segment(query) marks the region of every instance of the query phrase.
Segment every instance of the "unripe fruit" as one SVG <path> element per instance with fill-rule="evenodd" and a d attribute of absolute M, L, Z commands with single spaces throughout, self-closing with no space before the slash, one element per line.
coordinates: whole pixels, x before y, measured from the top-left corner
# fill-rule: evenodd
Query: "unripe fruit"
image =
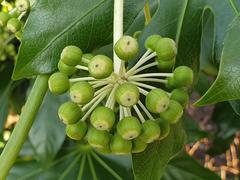
<path fill-rule="evenodd" d="M 167 89 L 171 90 L 175 88 L 175 83 L 173 77 L 169 77 L 165 80 L 167 80 L 166 87 Z"/>
<path fill-rule="evenodd" d="M 65 47 L 62 52 L 61 55 L 61 59 L 64 64 L 71 66 L 75 66 L 79 64 L 81 60 L 82 56 L 82 51 L 79 47 L 70 45 L 70 46 Z"/>
<path fill-rule="evenodd" d="M 92 127 L 91 126 L 88 130 L 87 135 L 87 140 L 88 142 L 92 147 L 102 149 L 107 147 L 110 141 L 110 134 L 106 131 L 101 131 L 96 129 Z"/>
<path fill-rule="evenodd" d="M 117 102 L 121 105 L 125 107 L 130 107 L 134 105 L 138 102 L 140 95 L 139 90 L 136 85 L 129 83 L 124 83 L 120 85 L 119 86 L 116 91 L 115 96 Z"/>
<path fill-rule="evenodd" d="M 160 89 L 153 89 L 148 93 L 146 97 L 145 104 L 148 110 L 153 113 L 157 113 L 164 112 L 168 107 L 169 103 L 169 99 L 168 95 L 164 90 Z"/>
<path fill-rule="evenodd" d="M 80 141 L 85 135 L 87 131 L 87 124 L 85 122 L 79 121 L 79 122 L 75 124 L 69 125 L 66 126 L 66 132 L 67 136 L 71 138 L 72 139 Z"/>
<path fill-rule="evenodd" d="M 27 11 L 30 7 L 30 1 L 28 0 L 16 0 L 15 4 L 17 9 L 21 12 L 23 12 Z"/>
<path fill-rule="evenodd" d="M 169 106 L 167 110 L 164 112 L 160 113 L 160 118 L 169 123 L 173 124 L 177 122 L 178 122 L 178 120 L 182 117 L 183 113 L 183 109 L 181 105 L 181 103 L 180 105 L 177 101 L 171 100 L 170 101 Z"/>
<path fill-rule="evenodd" d="M 70 85 L 69 82 L 68 78 L 66 74 L 59 72 L 55 72 L 57 73 L 52 74 L 49 79 L 48 81 L 48 85 L 51 92 L 56 95 L 62 94 L 66 92 L 67 91 L 68 91 Z"/>
<path fill-rule="evenodd" d="M 142 152 L 146 149 L 147 145 L 147 143 L 143 142 L 139 137 L 135 139 L 132 141 L 132 153 L 138 153 Z"/>
<path fill-rule="evenodd" d="M 111 59 L 106 56 L 102 55 L 97 55 L 92 58 L 93 59 L 89 62 L 88 66 L 89 72 L 91 76 L 97 79 L 101 79 L 106 78 L 112 74 L 113 70 L 113 63 Z"/>
<path fill-rule="evenodd" d="M 73 75 L 76 71 L 77 69 L 75 67 L 67 65 L 66 64 L 62 62 L 62 61 L 61 59 L 58 63 L 58 68 L 60 72 L 66 74 L 68 76 L 69 76 Z"/>
<path fill-rule="evenodd" d="M 171 93 L 171 97 L 169 98 L 178 102 L 182 105 L 183 108 L 185 108 L 189 100 L 189 98 L 188 94 L 185 90 L 178 88 L 179 89 L 174 89 Z"/>
<path fill-rule="evenodd" d="M 156 46 L 158 41 L 163 37 L 159 36 L 161 35 L 155 34 L 150 36 L 145 40 L 145 44 L 144 44 L 146 49 L 151 49 L 149 50 L 155 51 Z"/>
<path fill-rule="evenodd" d="M 80 64 L 81 65 L 88 66 L 89 62 L 91 61 L 94 56 L 94 55 L 90 53 L 85 53 L 87 54 L 83 54 L 82 57 Z"/>
<path fill-rule="evenodd" d="M 171 60 L 167 61 L 164 61 L 158 58 L 156 58 L 157 63 L 158 63 L 157 67 L 161 70 L 166 71 L 170 70 L 174 67 L 175 63 L 175 58 Z"/>
<path fill-rule="evenodd" d="M 139 50 L 139 46 L 137 40 L 134 38 L 130 36 L 123 36 L 117 41 L 114 47 L 115 52 L 119 58 L 125 61 L 127 61 L 131 60 L 137 56 Z"/>
<path fill-rule="evenodd" d="M 139 137 L 143 142 L 147 143 L 151 143 L 159 138 L 160 134 L 161 131 L 159 126 L 158 123 L 152 120 L 149 120 L 145 121 L 142 125 L 142 132 L 140 136 Z"/>
<path fill-rule="evenodd" d="M 121 155 L 131 153 L 132 146 L 132 142 L 124 139 L 120 136 L 121 135 L 116 134 L 111 138 L 110 146 L 111 152 L 114 154 Z"/>
<path fill-rule="evenodd" d="M 78 82 L 74 84 L 70 87 L 70 96 L 73 102 L 80 104 L 85 104 L 89 102 L 93 99 L 94 95 L 94 89 L 88 82 L 84 81 L 79 81 L 81 82 Z"/>
<path fill-rule="evenodd" d="M 177 50 L 175 42 L 172 39 L 168 38 L 163 38 L 161 39 L 157 42 L 155 50 L 157 54 L 158 58 L 164 61 L 172 60 L 176 55 L 177 54 Z"/>
<path fill-rule="evenodd" d="M 143 31 L 136 31 L 135 33 L 134 31 L 133 38 L 138 39 L 140 36 L 142 32 Z"/>
<path fill-rule="evenodd" d="M 103 154 L 110 154 L 111 153 L 110 144 L 107 144 L 105 147 L 101 148 L 96 148 L 97 151 Z"/>
<path fill-rule="evenodd" d="M 14 18 L 18 18 L 21 13 L 20 11 L 16 10 L 12 10 L 10 14 L 11 17 Z"/>
<path fill-rule="evenodd" d="M 0 26 L 4 27 L 4 25 L 5 27 L 8 21 L 11 17 L 8 13 L 4 12 L 0 12 Z"/>
<path fill-rule="evenodd" d="M 158 139 L 159 140 L 161 140 L 165 138 L 169 135 L 170 131 L 170 124 L 162 119 L 160 118 L 155 121 L 159 124 L 161 131 L 161 133 Z"/>
<path fill-rule="evenodd" d="M 135 138 L 138 137 L 141 132 L 141 128 L 142 128 L 140 123 L 138 119 L 136 117 L 130 116 L 128 117 L 126 117 L 119 121 L 117 125 L 117 131 L 118 133 L 123 139 L 130 140 Z"/>
<path fill-rule="evenodd" d="M 21 41 L 23 32 L 22 33 L 22 28 L 21 30 L 15 33 L 15 37 L 20 41 Z"/>
<path fill-rule="evenodd" d="M 180 66 L 176 68 L 173 73 L 173 78 L 175 86 L 176 87 L 181 87 L 190 86 L 193 82 L 193 73 L 192 69 L 186 66 Z"/>
<path fill-rule="evenodd" d="M 21 21 L 16 18 L 12 18 L 8 20 L 7 25 L 7 29 L 13 33 L 15 33 L 21 29 L 22 25 Z"/>
<path fill-rule="evenodd" d="M 100 106 L 95 109 L 91 115 L 90 120 L 91 124 L 97 129 L 102 130 L 107 130 L 111 129 L 114 124 L 115 120 L 115 115 L 112 109 L 108 108 L 109 107 Z"/>
<path fill-rule="evenodd" d="M 66 124 L 74 124 L 80 120 L 83 115 L 83 113 L 79 106 L 76 104 L 72 102 L 67 102 L 63 104 L 62 104 L 59 109 L 58 111 L 58 115 L 61 120 Z"/>

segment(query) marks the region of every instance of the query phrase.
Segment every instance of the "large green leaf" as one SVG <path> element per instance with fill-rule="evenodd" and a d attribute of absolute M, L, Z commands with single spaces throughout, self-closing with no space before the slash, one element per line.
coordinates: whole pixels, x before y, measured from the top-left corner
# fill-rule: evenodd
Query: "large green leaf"
<path fill-rule="evenodd" d="M 179 156 L 178 156 L 171 161 L 168 165 L 165 172 L 163 177 L 161 180 L 175 180 L 179 179 L 190 180 L 208 180 L 206 179 L 213 180 L 220 180 L 220 177 L 216 174 L 207 169 L 206 169 L 195 160 L 187 155 L 183 153 Z"/>
<path fill-rule="evenodd" d="M 208 136 L 208 133 L 205 131 L 201 130 L 197 123 L 188 115 L 185 113 L 183 117 L 183 126 L 185 129 L 187 136 L 187 143 L 193 143 L 203 138 Z"/>
<path fill-rule="evenodd" d="M 90 51 L 95 48 L 100 47 L 109 43 L 112 41 L 113 23 L 113 0 L 72 0 L 71 2 L 64 0 L 53 0 L 50 2 L 47 0 L 40 0 L 35 3 L 32 9 L 29 17 L 24 29 L 23 38 L 13 76 L 14 80 L 41 73 L 49 73 L 55 70 L 59 59 L 61 50 L 68 45 L 76 45 L 83 49 L 84 52 Z M 129 27 L 144 5 L 144 0 L 130 0 L 124 2 L 124 28 L 126 29 Z"/>
<path fill-rule="evenodd" d="M 213 85 L 211 87 L 206 93 L 206 94 L 195 104 L 199 106 L 228 100 L 239 99 L 240 97 L 240 62 L 240 48 L 239 43 L 240 39 L 239 35 L 240 27 L 240 18 L 236 18 L 233 22 L 229 28 L 229 30 L 227 35 L 224 41 L 224 47 L 223 49 L 221 61 L 219 73 L 217 78 Z"/>
<path fill-rule="evenodd" d="M 160 179 L 160 178 L 164 173 L 165 168 L 168 163 L 177 153 L 181 151 L 185 142 L 185 132 L 182 127 L 180 123 L 177 124 L 172 126 L 171 129 L 169 136 L 165 139 L 161 141 L 155 142 L 151 144 L 149 144 L 147 148 L 144 152 L 136 154 L 133 154 L 133 169 L 135 177 L 136 180 L 143 180 L 148 179 L 155 180 Z"/>
<path fill-rule="evenodd" d="M 57 114 L 59 106 L 64 102 L 67 101 L 67 97 L 65 95 L 61 96 L 54 96 L 48 92 L 45 98 L 40 110 L 32 127 L 29 133 L 29 140 L 31 143 L 36 156 L 36 159 L 40 161 L 46 163 L 42 165 L 47 165 L 47 162 L 52 160 L 57 153 L 61 147 L 64 141 L 65 137 L 65 128 L 64 124 L 60 121 Z"/>

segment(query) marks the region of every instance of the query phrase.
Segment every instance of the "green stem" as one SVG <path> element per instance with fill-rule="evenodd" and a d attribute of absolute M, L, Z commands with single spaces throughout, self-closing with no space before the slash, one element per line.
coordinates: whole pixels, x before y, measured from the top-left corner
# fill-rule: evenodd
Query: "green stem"
<path fill-rule="evenodd" d="M 93 177 L 93 180 L 98 180 L 96 172 L 93 164 L 91 156 L 88 154 L 87 153 L 87 157 L 90 169 L 91 172 Z"/>
<path fill-rule="evenodd" d="M 77 180 L 81 180 L 83 175 L 85 165 L 86 159 L 86 155 L 83 155 L 81 162 L 78 176 Z"/>
<path fill-rule="evenodd" d="M 5 147 L 0 157 L 0 179 L 3 180 L 5 179 L 14 163 L 15 162 L 23 144 L 24 144 L 26 138 L 35 118 L 40 107 L 42 103 L 44 97 L 48 88 L 48 81 L 49 75 L 39 75 L 36 80 L 29 96 L 26 103 L 19 120 L 10 137 L 8 142 Z"/>
<path fill-rule="evenodd" d="M 58 179 L 58 180 L 62 180 L 67 176 L 77 163 L 79 160 L 81 156 L 81 154 L 80 154 L 71 162 L 70 166 L 69 164 L 66 170 L 65 168 L 65 170 Z"/>
<path fill-rule="evenodd" d="M 144 7 L 145 22 L 145 25 L 148 25 L 150 22 L 152 18 L 151 17 L 150 6 L 149 1 L 147 1 Z"/>
<path fill-rule="evenodd" d="M 123 178 L 119 176 L 116 172 L 103 161 L 96 153 L 93 152 L 91 153 L 92 155 L 95 159 L 95 160 L 99 162 L 99 164 L 100 164 L 114 177 L 118 180 L 122 180 Z"/>

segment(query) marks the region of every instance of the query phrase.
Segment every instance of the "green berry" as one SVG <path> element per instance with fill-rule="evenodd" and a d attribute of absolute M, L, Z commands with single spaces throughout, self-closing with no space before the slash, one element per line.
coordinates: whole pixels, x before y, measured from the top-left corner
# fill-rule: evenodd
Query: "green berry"
<path fill-rule="evenodd" d="M 97 129 L 102 130 L 107 130 L 111 129 L 114 124 L 115 120 L 115 115 L 112 109 L 108 108 L 109 107 L 100 106 L 95 109 L 91 115 L 90 120 L 91 124 Z"/>
<path fill-rule="evenodd" d="M 23 32 L 22 33 L 22 28 L 21 30 L 15 33 L 15 37 L 20 41 L 21 41 Z"/>
<path fill-rule="evenodd" d="M 10 15 L 12 18 L 18 18 L 21 13 L 21 12 L 17 10 L 13 10 Z"/>
<path fill-rule="evenodd" d="M 75 66 L 79 64 L 82 58 L 82 51 L 79 47 L 70 45 L 70 46 L 65 47 L 62 52 L 61 55 L 61 59 L 64 64 L 71 66 Z"/>
<path fill-rule="evenodd" d="M 85 53 L 87 54 L 83 54 L 80 64 L 81 65 L 88 66 L 89 63 L 94 56 L 94 55 L 90 53 Z"/>
<path fill-rule="evenodd" d="M 151 143 L 159 138 L 160 134 L 161 131 L 159 126 L 158 123 L 152 120 L 149 120 L 145 121 L 142 125 L 142 132 L 140 136 L 139 137 L 143 142 L 147 143 Z"/>
<path fill-rule="evenodd" d="M 155 121 L 159 124 L 161 131 L 161 133 L 158 139 L 159 140 L 161 140 L 165 138 L 169 135 L 170 131 L 170 124 L 162 119 L 160 118 Z"/>
<path fill-rule="evenodd" d="M 167 80 L 166 87 L 167 89 L 171 90 L 175 88 L 175 83 L 173 77 L 169 77 L 165 80 Z"/>
<path fill-rule="evenodd" d="M 175 86 L 176 87 L 186 87 L 192 85 L 193 81 L 193 73 L 192 69 L 186 66 L 180 66 L 176 68 L 173 73 L 173 78 Z"/>
<path fill-rule="evenodd" d="M 183 109 L 181 105 L 181 104 L 176 101 L 172 100 L 171 99 L 169 105 L 168 109 L 164 112 L 161 112 L 160 114 L 160 118 L 169 123 L 173 124 L 177 122 L 178 122 L 178 120 L 182 117 L 183 113 Z"/>
<path fill-rule="evenodd" d="M 171 97 L 169 98 L 178 102 L 182 105 L 183 108 L 186 107 L 187 104 L 189 100 L 189 98 L 188 94 L 185 90 L 178 88 L 179 89 L 174 89 L 171 93 Z"/>
<path fill-rule="evenodd" d="M 146 149 L 147 145 L 147 143 L 143 142 L 139 137 L 135 139 L 132 141 L 132 153 L 138 153 L 142 152 Z"/>
<path fill-rule="evenodd" d="M 161 39 L 157 42 L 155 50 L 159 59 L 166 61 L 171 60 L 175 57 L 176 57 L 177 51 L 176 45 L 174 41 L 172 39 L 168 38 L 163 38 Z"/>
<path fill-rule="evenodd" d="M 49 79 L 48 81 L 48 85 L 51 92 L 56 95 L 62 94 L 66 92 L 67 91 L 68 91 L 70 85 L 69 82 L 67 75 L 60 72 L 55 72 L 57 73 L 52 74 Z"/>
<path fill-rule="evenodd" d="M 124 139 L 129 140 L 134 139 L 139 136 L 139 135 L 141 132 L 141 125 L 139 121 L 136 117 L 130 116 L 128 117 L 126 117 L 119 121 L 117 125 L 117 131 L 120 136 Z"/>
<path fill-rule="evenodd" d="M 145 40 L 145 44 L 144 44 L 146 49 L 151 49 L 149 50 L 155 51 L 156 46 L 158 41 L 163 38 L 159 35 L 157 34 L 155 34 L 150 36 Z"/>
<path fill-rule="evenodd" d="M 106 78 L 112 74 L 113 70 L 113 63 L 111 59 L 106 56 L 102 55 L 95 55 L 91 60 L 88 65 L 89 72 L 91 76 L 97 79 L 101 79 Z"/>
<path fill-rule="evenodd" d="M 110 144 L 107 144 L 105 147 L 101 148 L 96 148 L 97 151 L 103 154 L 110 154 L 111 153 Z"/>
<path fill-rule="evenodd" d="M 116 91 L 115 96 L 117 102 L 121 105 L 125 107 L 130 107 L 134 105 L 138 102 L 140 95 L 138 87 L 136 85 L 129 83 L 124 83 L 120 85 L 119 85 Z"/>
<path fill-rule="evenodd" d="M 134 38 L 130 36 L 123 36 L 117 41 L 114 47 L 115 52 L 120 59 L 126 61 L 128 61 L 134 59 L 137 55 L 139 50 L 139 46 L 137 40 Z"/>
<path fill-rule="evenodd" d="M 138 39 L 142 33 L 142 31 L 136 31 L 135 33 L 134 31 L 133 38 Z"/>
<path fill-rule="evenodd" d="M 158 69 L 165 71 L 171 70 L 174 66 L 175 64 L 175 58 L 171 60 L 167 61 L 164 61 L 158 58 L 156 58 L 157 64 L 158 62 L 157 68 L 158 66 Z"/>
<path fill-rule="evenodd" d="M 94 95 L 94 89 L 88 82 L 84 81 L 79 81 L 81 82 L 78 82 L 72 85 L 70 89 L 70 96 L 73 102 L 80 104 L 85 104 L 89 102 L 93 99 Z"/>
<path fill-rule="evenodd" d="M 85 135 L 87 131 L 87 124 L 85 122 L 79 121 L 79 122 L 75 124 L 71 124 L 66 126 L 66 132 L 67 136 L 71 138 L 71 139 L 78 140 L 78 141 L 81 140 L 82 140 L 82 139 Z"/>
<path fill-rule="evenodd" d="M 87 140 L 88 142 L 92 147 L 102 149 L 107 147 L 110 141 L 110 134 L 106 131 L 101 131 L 96 129 L 92 127 L 90 127 L 87 133 Z"/>
<path fill-rule="evenodd" d="M 0 12 L 0 26 L 4 27 L 5 26 L 6 26 L 8 21 L 11 17 L 8 13 L 4 12 Z"/>
<path fill-rule="evenodd" d="M 15 4 L 17 9 L 21 12 L 23 12 L 27 11 L 30 7 L 30 1 L 28 0 L 16 0 Z"/>
<path fill-rule="evenodd" d="M 131 153 L 132 146 L 132 142 L 124 139 L 120 136 L 121 135 L 116 134 L 111 138 L 110 146 L 111 152 L 114 154 L 121 155 Z"/>
<path fill-rule="evenodd" d="M 62 61 L 61 59 L 58 63 L 58 68 L 60 72 L 66 74 L 68 76 L 69 76 L 73 75 L 76 71 L 77 69 L 75 67 L 67 65 L 66 64 L 62 62 Z"/>
<path fill-rule="evenodd" d="M 21 21 L 16 18 L 12 18 L 8 20 L 7 25 L 7 29 L 13 33 L 15 33 L 19 31 L 20 30 L 21 30 L 22 25 Z"/>
<path fill-rule="evenodd" d="M 79 106 L 76 104 L 72 102 L 67 102 L 63 104 L 62 104 L 59 109 L 58 111 L 58 115 L 61 120 L 66 124 L 74 124 L 80 120 L 83 115 L 83 113 Z"/>
<path fill-rule="evenodd" d="M 148 93 L 146 97 L 145 104 L 148 110 L 153 113 L 157 113 L 164 112 L 168 107 L 169 103 L 169 99 L 168 95 L 164 90 L 160 89 L 153 89 Z"/>

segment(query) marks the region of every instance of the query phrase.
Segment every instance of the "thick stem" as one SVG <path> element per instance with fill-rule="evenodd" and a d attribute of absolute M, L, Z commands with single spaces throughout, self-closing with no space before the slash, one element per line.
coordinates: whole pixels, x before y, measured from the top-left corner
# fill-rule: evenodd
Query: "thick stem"
<path fill-rule="evenodd" d="M 133 78 L 135 79 L 131 79 L 138 82 L 146 82 L 144 81 L 149 82 L 153 82 L 162 83 L 166 84 L 167 82 L 167 80 L 165 79 L 149 78 Z"/>
<path fill-rule="evenodd" d="M 153 62 L 149 64 L 148 64 L 137 69 L 135 69 L 137 70 L 133 73 L 136 74 L 144 70 L 154 66 L 157 66 L 158 63 L 157 62 Z"/>
<path fill-rule="evenodd" d="M 129 81 L 129 82 L 138 86 L 144 88 L 152 90 L 153 89 L 155 89 L 158 88 L 147 84 L 141 83 L 134 81 Z"/>
<path fill-rule="evenodd" d="M 147 96 L 148 93 L 149 92 L 139 87 L 138 88 L 141 94 L 144 94 L 142 95 Z"/>
<path fill-rule="evenodd" d="M 39 75 L 36 80 L 29 96 L 26 103 L 21 115 L 19 121 L 13 131 L 0 157 L 0 179 L 3 180 L 5 179 L 14 163 L 28 135 L 28 133 L 31 127 L 39 109 L 42 103 L 44 97 L 48 88 L 48 81 L 49 75 Z"/>
<path fill-rule="evenodd" d="M 97 80 L 95 78 L 91 77 L 83 77 L 79 78 L 75 78 L 69 79 L 70 82 L 74 82 L 83 81 L 90 81 Z"/>
<path fill-rule="evenodd" d="M 114 46 L 117 41 L 123 36 L 123 8 L 124 0 L 114 0 L 114 21 L 113 38 L 113 46 Z M 119 71 L 123 71 L 124 63 L 116 54 L 113 47 L 114 59 L 114 71 L 117 75 L 118 74 L 121 72 Z"/>
<path fill-rule="evenodd" d="M 141 113 L 137 106 L 135 104 L 133 107 L 139 118 L 142 123 L 145 122 L 145 118 L 144 117 Z"/>
<path fill-rule="evenodd" d="M 126 73 L 126 77 L 129 77 L 133 72 L 134 74 L 134 71 L 148 60 L 149 60 L 149 55 L 151 60 L 152 56 L 148 54 L 152 53 L 152 52 L 151 50 L 147 50 L 144 54 L 134 66 Z M 154 54 L 153 52 L 154 55 L 153 57 L 155 57 L 155 52 Z"/>
<path fill-rule="evenodd" d="M 148 117 L 149 119 L 153 120 L 154 118 L 144 105 L 143 105 L 141 101 L 139 99 L 138 103 L 139 105 Z"/>
<path fill-rule="evenodd" d="M 128 78 L 130 80 L 138 78 L 154 77 L 172 77 L 173 75 L 173 73 L 145 73 L 147 74 L 142 74 L 131 76 Z"/>
<path fill-rule="evenodd" d="M 77 65 L 76 68 L 80 70 L 88 71 L 88 67 L 80 65 Z"/>

